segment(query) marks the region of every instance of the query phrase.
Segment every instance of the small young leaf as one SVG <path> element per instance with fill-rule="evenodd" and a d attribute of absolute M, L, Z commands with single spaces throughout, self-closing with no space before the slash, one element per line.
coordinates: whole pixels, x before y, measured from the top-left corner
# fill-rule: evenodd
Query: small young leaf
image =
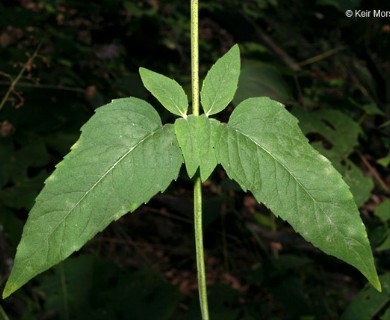
<path fill-rule="evenodd" d="M 204 181 L 208 178 L 216 166 L 217 162 L 215 151 L 217 142 L 218 142 L 221 129 L 220 122 L 214 119 L 208 119 L 205 115 L 197 116 L 190 115 L 187 119 L 177 119 L 174 124 L 176 136 L 183 154 L 187 171 L 191 178 L 199 167 L 200 169 L 201 180 Z"/>
<path fill-rule="evenodd" d="M 205 79 L 204 79 L 200 95 L 201 95 L 201 102 L 203 109 L 207 116 L 215 114 L 223 110 L 232 100 L 236 91 L 240 72 L 240 54 L 238 45 L 234 45 L 230 50 L 213 65 L 207 74 Z"/>
<path fill-rule="evenodd" d="M 160 191 L 164 191 L 178 175 L 183 159 L 174 132 L 173 124 L 162 126 L 158 113 L 147 102 L 134 98 L 115 100 L 111 103 L 98 109 L 95 115 L 83 126 L 81 136 L 70 152 L 46 181 L 46 185 L 38 197 L 25 225 L 21 241 L 18 247 L 14 265 L 9 279 L 3 293 L 4 299 L 36 275 L 56 264 L 80 248 L 97 233 L 104 229 L 107 225 L 129 211 L 133 211 Z"/>
<path fill-rule="evenodd" d="M 218 161 L 222 164 L 230 178 L 236 180 L 244 190 L 250 190 L 259 202 L 262 202 L 277 215 L 288 221 L 297 232 L 301 233 L 303 237 L 325 252 L 345 261 L 361 271 L 377 290 L 381 290 L 366 232 L 351 193 L 338 172 L 331 166 L 330 162 L 309 145 L 307 140 L 298 127 L 296 118 L 287 112 L 281 104 L 266 98 L 254 98 L 243 101 L 233 112 L 227 125 L 223 125 L 221 137 L 217 152 Z"/>
<path fill-rule="evenodd" d="M 174 80 L 163 75 L 144 68 L 140 68 L 139 70 L 142 81 L 144 85 L 152 94 L 167 110 L 176 115 L 181 116 L 185 118 L 187 113 L 188 105 L 188 99 L 182 87 Z"/>

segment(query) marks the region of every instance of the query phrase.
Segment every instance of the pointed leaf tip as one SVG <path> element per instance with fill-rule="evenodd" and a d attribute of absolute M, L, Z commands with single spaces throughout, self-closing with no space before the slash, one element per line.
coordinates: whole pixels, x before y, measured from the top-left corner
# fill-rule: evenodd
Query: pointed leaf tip
<path fill-rule="evenodd" d="M 334 169 L 329 161 L 312 148 L 298 126 L 297 121 L 281 104 L 266 98 L 253 98 L 244 101 L 234 110 L 228 123 L 223 128 L 217 152 L 217 158 L 230 177 L 238 182 L 243 188 L 252 192 L 258 201 L 264 203 L 272 212 L 286 221 L 307 240 L 326 253 L 334 256 L 348 263 L 358 269 L 371 283 L 377 290 L 381 290 L 366 230 L 348 187 L 342 179 L 341 175 Z"/>
<path fill-rule="evenodd" d="M 374 287 L 377 291 L 381 293 L 382 291 L 382 287 L 379 279 L 377 275 L 373 280 L 373 281 L 370 282 Z"/>
<path fill-rule="evenodd" d="M 2 295 L 2 299 L 6 299 L 7 298 L 19 288 L 16 288 L 11 285 L 13 284 L 11 284 L 7 282 L 7 283 L 3 291 Z"/>
<path fill-rule="evenodd" d="M 165 190 L 178 175 L 183 160 L 172 123 L 162 126 L 160 117 L 151 105 L 142 100 L 134 98 L 116 99 L 110 104 L 97 109 L 96 113 L 83 127 L 79 141 L 47 180 L 30 213 L 23 231 L 22 238 L 18 246 L 14 265 L 2 296 L 7 297 L 35 276 L 68 257 L 72 253 L 78 250 L 97 233 L 103 230 L 110 223 L 128 212 L 133 211 L 157 193 Z"/>
<path fill-rule="evenodd" d="M 204 79 L 200 95 L 201 97 L 201 102 L 203 109 L 207 116 L 215 114 L 225 109 L 232 100 L 237 89 L 237 86 L 240 73 L 240 54 L 238 45 L 236 44 L 223 56 L 213 65 L 207 74 L 205 79 Z"/>
<path fill-rule="evenodd" d="M 161 74 L 155 72 L 141 67 L 139 71 L 142 81 L 145 87 L 166 109 L 172 113 L 176 115 L 181 116 L 185 118 L 188 108 L 188 99 L 185 93 L 183 88 L 174 80 Z"/>

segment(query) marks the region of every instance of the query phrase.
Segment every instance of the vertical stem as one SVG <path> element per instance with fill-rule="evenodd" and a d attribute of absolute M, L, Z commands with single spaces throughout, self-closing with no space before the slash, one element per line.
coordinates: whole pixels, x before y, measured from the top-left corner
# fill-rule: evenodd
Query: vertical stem
<path fill-rule="evenodd" d="M 194 223 L 195 235 L 196 257 L 197 264 L 198 286 L 200 305 L 202 317 L 203 320 L 209 320 L 206 277 L 204 258 L 203 236 L 202 225 L 202 189 L 201 180 L 198 172 L 195 177 L 194 186 Z M 191 0 L 191 45 L 192 95 L 192 114 L 199 117 L 199 57 L 198 34 L 198 0 Z"/>
<path fill-rule="evenodd" d="M 192 78 L 191 76 L 192 82 L 192 113 L 197 116 L 199 115 L 199 56 L 198 33 L 198 0 L 191 0 L 191 68 Z"/>
<path fill-rule="evenodd" d="M 208 306 L 207 291 L 206 276 L 204 258 L 203 236 L 202 225 L 202 199 L 201 180 L 198 173 L 194 184 L 194 216 L 195 236 L 196 256 L 197 266 L 198 282 L 198 286 L 200 305 L 202 317 L 203 320 L 208 320 L 209 318 Z"/>

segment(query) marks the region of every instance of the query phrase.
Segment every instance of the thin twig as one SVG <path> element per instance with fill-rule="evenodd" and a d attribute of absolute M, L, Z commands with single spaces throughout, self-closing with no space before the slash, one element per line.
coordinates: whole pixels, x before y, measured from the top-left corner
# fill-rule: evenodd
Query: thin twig
<path fill-rule="evenodd" d="M 359 151 L 358 153 L 359 157 L 368 169 L 372 175 L 376 180 L 381 188 L 387 192 L 390 192 L 390 189 L 382 179 L 376 169 L 373 167 L 371 165 L 364 155 L 362 155 Z"/>
<path fill-rule="evenodd" d="M 324 52 L 320 54 L 305 60 L 297 64 L 301 67 L 318 62 L 327 58 L 345 49 L 345 47 L 338 47 Z"/>
<path fill-rule="evenodd" d="M 42 44 L 42 41 L 37 47 L 35 51 L 24 65 L 17 76 L 11 83 L 8 90 L 2 100 L 0 104 L 0 112 L 1 110 L 8 99 L 10 95 L 14 90 L 14 89 L 19 81 L 22 77 L 27 68 L 32 65 L 33 60 L 37 57 L 38 53 L 39 50 Z"/>
<path fill-rule="evenodd" d="M 252 27 L 257 35 L 282 61 L 289 67 L 294 71 L 300 71 L 300 67 L 298 63 L 290 56 L 277 44 L 273 41 L 271 37 L 264 32 L 255 22 L 246 15 L 243 14 L 243 16 Z"/>
<path fill-rule="evenodd" d="M 366 88 L 359 80 L 355 75 L 354 73 L 350 72 L 350 70 L 348 70 L 348 74 L 350 75 L 352 79 L 355 83 L 364 96 L 366 96 L 368 98 L 373 101 L 375 100 L 372 96 L 368 91 Z"/>

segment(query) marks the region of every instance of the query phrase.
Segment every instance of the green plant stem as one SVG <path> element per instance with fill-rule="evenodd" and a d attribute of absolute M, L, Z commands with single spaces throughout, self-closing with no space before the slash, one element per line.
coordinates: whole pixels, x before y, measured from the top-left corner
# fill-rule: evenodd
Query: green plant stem
<path fill-rule="evenodd" d="M 208 320 L 209 318 L 208 306 L 207 291 L 206 276 L 204 258 L 203 236 L 202 223 L 202 197 L 201 180 L 198 174 L 195 179 L 194 188 L 194 215 L 195 235 L 196 255 L 197 265 L 198 283 L 198 287 L 200 303 L 202 318 L 204 320 Z"/>
<path fill-rule="evenodd" d="M 0 112 L 1 110 L 8 99 L 10 95 L 14 90 L 15 87 L 22 77 L 27 68 L 32 65 L 33 60 L 37 57 L 39 50 L 41 46 L 41 42 L 36 49 L 35 51 L 24 65 L 17 76 L 11 83 L 8 90 L 0 103 Z"/>
<path fill-rule="evenodd" d="M 191 0 L 191 69 L 192 77 L 191 75 L 192 85 L 192 113 L 197 116 L 199 115 L 199 56 L 198 33 L 198 0 Z"/>
<path fill-rule="evenodd" d="M 197 264 L 198 286 L 200 305 L 202 317 L 203 320 L 209 320 L 206 276 L 204 258 L 203 236 L 202 223 L 202 186 L 200 177 L 198 172 L 195 177 L 194 186 L 194 222 L 195 236 L 196 258 Z M 192 114 L 199 117 L 199 56 L 198 33 L 198 0 L 191 0 L 191 52 L 192 96 Z"/>

